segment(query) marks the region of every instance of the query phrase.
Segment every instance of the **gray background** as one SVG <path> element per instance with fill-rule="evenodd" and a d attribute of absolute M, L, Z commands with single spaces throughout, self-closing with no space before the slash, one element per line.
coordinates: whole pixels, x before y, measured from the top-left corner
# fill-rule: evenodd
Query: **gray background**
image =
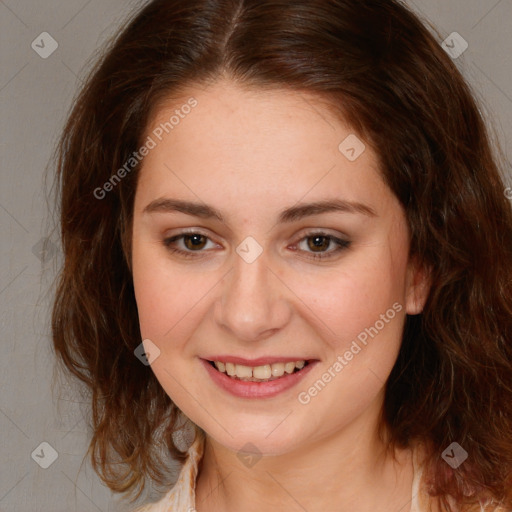
<path fill-rule="evenodd" d="M 1 51 L 0 84 L 1 121 L 0 256 L 0 314 L 3 356 L 0 361 L 0 512 L 69 512 L 124 511 L 129 509 L 102 484 L 87 462 L 81 465 L 91 434 L 82 416 L 86 399 L 79 396 L 69 383 L 57 382 L 52 396 L 53 357 L 51 349 L 49 316 L 51 283 L 60 262 L 57 246 L 58 236 L 49 230 L 51 223 L 44 188 L 44 175 L 62 125 L 88 64 L 103 42 L 107 40 L 132 10 L 142 5 L 141 1 L 105 0 L 0 0 L 0 45 Z M 437 27 L 443 38 L 457 31 L 469 44 L 469 48 L 456 62 L 483 103 L 482 110 L 493 122 L 505 156 L 504 169 L 507 188 L 512 185 L 512 171 L 509 163 L 512 151 L 512 0 L 416 0 L 409 5 Z M 57 51 L 44 60 L 30 45 L 43 32 L 48 32 L 58 43 Z M 57 451 L 59 457 L 46 469 L 41 468 L 30 455 L 43 442 L 47 442 Z M 48 460 L 49 449 L 37 450 L 41 461 Z"/>

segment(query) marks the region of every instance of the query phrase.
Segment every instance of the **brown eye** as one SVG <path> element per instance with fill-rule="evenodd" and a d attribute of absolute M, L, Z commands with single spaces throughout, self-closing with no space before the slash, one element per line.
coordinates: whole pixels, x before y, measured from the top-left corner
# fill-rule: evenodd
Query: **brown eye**
<path fill-rule="evenodd" d="M 183 242 L 186 248 L 190 250 L 198 250 L 203 249 L 206 244 L 208 239 L 204 236 L 200 234 L 192 234 L 190 235 L 183 235 Z"/>
<path fill-rule="evenodd" d="M 298 245 L 299 249 L 304 253 L 307 258 L 318 260 L 326 260 L 329 258 L 335 257 L 342 251 L 346 249 L 350 246 L 351 242 L 323 232 L 317 232 L 308 235 L 301 239 Z"/>
<path fill-rule="evenodd" d="M 183 233 L 163 240 L 162 243 L 170 252 L 184 258 L 196 258 L 203 257 L 215 244 L 211 241 L 209 237 L 198 232 L 190 232 L 186 233 Z"/>
<path fill-rule="evenodd" d="M 315 252 L 320 252 L 324 251 L 329 248 L 331 242 L 331 238 L 326 236 L 320 235 L 315 236 L 307 237 L 308 243 L 308 248 Z"/>

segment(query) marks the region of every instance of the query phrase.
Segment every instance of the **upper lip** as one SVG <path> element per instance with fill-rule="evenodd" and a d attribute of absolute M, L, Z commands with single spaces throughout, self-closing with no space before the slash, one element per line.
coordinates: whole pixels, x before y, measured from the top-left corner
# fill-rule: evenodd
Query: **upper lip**
<path fill-rule="evenodd" d="M 283 363 L 301 361 L 307 361 L 309 362 L 313 360 L 311 359 L 298 356 L 294 357 L 289 357 L 285 356 L 281 357 L 263 357 L 252 359 L 248 359 L 240 357 L 227 355 L 219 355 L 205 358 L 206 360 L 211 361 L 220 361 L 220 362 L 237 364 L 245 366 L 253 367 L 262 366 L 267 364 L 278 363 Z"/>

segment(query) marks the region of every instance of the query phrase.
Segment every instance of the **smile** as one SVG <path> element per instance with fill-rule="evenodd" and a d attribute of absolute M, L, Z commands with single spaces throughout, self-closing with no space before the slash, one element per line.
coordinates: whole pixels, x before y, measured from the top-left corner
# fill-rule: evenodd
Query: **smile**
<path fill-rule="evenodd" d="M 229 362 L 215 361 L 211 362 L 219 372 L 223 373 L 234 379 L 251 382 L 268 382 L 299 371 L 308 364 L 306 360 L 300 360 L 293 362 L 278 362 L 270 364 L 261 365 L 253 367 Z"/>
<path fill-rule="evenodd" d="M 254 365 L 242 364 L 239 358 L 234 362 L 235 358 L 227 356 L 209 359 L 201 359 L 202 364 L 212 381 L 223 391 L 240 398 L 251 399 L 258 399 L 275 397 L 296 386 L 320 362 L 313 359 L 309 360 L 281 361 L 269 361 L 269 358 L 250 361 Z M 244 359 L 244 363 L 249 362 Z M 233 359 L 231 361 L 225 359 Z"/>

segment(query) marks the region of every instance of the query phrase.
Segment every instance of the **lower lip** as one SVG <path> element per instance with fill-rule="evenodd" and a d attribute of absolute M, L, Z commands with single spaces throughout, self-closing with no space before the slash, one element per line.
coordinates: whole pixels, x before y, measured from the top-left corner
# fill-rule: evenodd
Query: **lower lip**
<path fill-rule="evenodd" d="M 291 388 L 301 381 L 311 370 L 316 365 L 317 361 L 313 361 L 309 363 L 301 370 L 292 374 L 286 374 L 281 378 L 265 382 L 258 382 L 244 381 L 232 378 L 214 368 L 208 361 L 202 359 L 201 361 L 212 379 L 219 387 L 237 397 L 246 398 L 268 398 L 273 397 Z"/>

